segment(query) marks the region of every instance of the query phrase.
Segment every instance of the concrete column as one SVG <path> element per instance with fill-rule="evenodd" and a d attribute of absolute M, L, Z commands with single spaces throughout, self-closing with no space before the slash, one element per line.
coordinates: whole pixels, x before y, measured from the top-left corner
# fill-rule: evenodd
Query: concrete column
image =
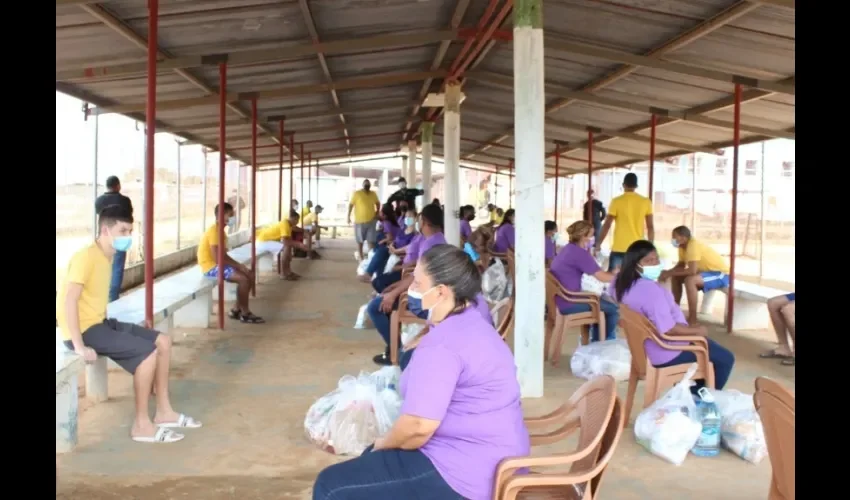
<path fill-rule="evenodd" d="M 385 169 L 381 175 L 379 191 L 379 197 L 382 205 L 388 197 L 390 193 L 389 184 L 389 171 Z"/>
<path fill-rule="evenodd" d="M 545 150 L 544 127 L 545 119 L 544 60 L 542 0 L 517 0 L 514 5 L 514 30 L 513 34 L 514 74 L 515 151 L 516 193 L 516 269 L 514 350 L 522 397 L 542 397 L 544 384 L 544 317 L 546 269 L 544 263 L 544 214 Z"/>
<path fill-rule="evenodd" d="M 458 217 L 453 216 L 459 209 L 460 193 L 459 188 L 460 136 L 460 104 L 462 97 L 460 85 L 456 83 L 447 84 L 445 96 L 444 121 L 444 153 L 445 171 L 444 182 L 445 190 L 443 203 L 445 207 L 444 218 L 444 230 L 446 239 L 449 244 L 460 246 L 460 230 Z M 429 198 L 426 203 L 430 202 Z"/>
<path fill-rule="evenodd" d="M 432 200 L 431 185 L 431 165 L 433 145 L 433 138 L 434 122 L 423 122 L 420 127 L 422 142 L 421 148 L 422 150 L 422 188 L 424 191 L 422 198 L 426 204 Z"/>
<path fill-rule="evenodd" d="M 408 157 L 406 153 L 407 151 L 406 146 L 402 146 L 402 159 L 400 177 L 404 177 L 407 181 L 409 186 L 413 187 L 408 175 Z"/>

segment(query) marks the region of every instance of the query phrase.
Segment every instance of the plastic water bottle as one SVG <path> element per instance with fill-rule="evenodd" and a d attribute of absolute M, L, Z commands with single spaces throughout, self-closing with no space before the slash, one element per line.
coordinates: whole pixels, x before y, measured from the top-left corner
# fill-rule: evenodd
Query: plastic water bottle
<path fill-rule="evenodd" d="M 696 444 L 691 451 L 695 455 L 703 457 L 710 457 L 717 456 L 720 451 L 720 437 L 721 418 L 713 396 L 709 390 L 703 387 L 698 392 L 700 399 L 697 403 L 697 415 L 702 425 L 702 430 Z"/>

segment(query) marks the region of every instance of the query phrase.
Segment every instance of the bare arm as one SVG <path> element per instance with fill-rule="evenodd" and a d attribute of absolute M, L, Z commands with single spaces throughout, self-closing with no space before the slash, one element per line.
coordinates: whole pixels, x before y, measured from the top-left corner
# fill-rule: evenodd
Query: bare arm
<path fill-rule="evenodd" d="M 604 283 L 609 283 L 614 280 L 616 274 L 600 270 L 593 274 L 595 278 Z"/>
<path fill-rule="evenodd" d="M 608 214 L 601 229 L 600 234 L 599 240 L 595 242 L 594 246 L 598 249 L 607 236 L 607 235 L 614 220 L 614 217 Z"/>
<path fill-rule="evenodd" d="M 649 241 L 654 242 L 655 240 L 655 236 L 654 219 L 652 214 L 648 214 L 645 219 L 646 221 L 647 235 Z"/>
<path fill-rule="evenodd" d="M 402 414 L 384 438 L 377 440 L 373 450 L 391 449 L 414 450 L 418 449 L 428 442 L 439 426 L 441 422 L 405 414 Z"/>
<path fill-rule="evenodd" d="M 705 326 L 690 326 L 683 324 L 676 324 L 673 328 L 666 333 L 666 335 L 671 336 L 705 336 L 707 332 Z"/>
<path fill-rule="evenodd" d="M 669 272 L 669 276 L 687 276 L 694 275 L 698 273 L 697 267 L 698 261 L 693 261 L 685 263 L 680 262 L 673 268 Z"/>
<path fill-rule="evenodd" d="M 385 297 L 390 297 L 394 299 L 399 296 L 405 291 L 409 288 L 413 281 L 413 277 L 412 274 L 403 278 L 399 281 L 392 285 L 386 288 L 382 294 Z"/>
<path fill-rule="evenodd" d="M 83 290 L 83 284 L 72 282 L 67 284 L 66 294 L 64 308 L 65 306 L 65 318 L 68 331 L 75 351 L 82 349 L 84 345 L 80 328 L 78 304 Z"/>

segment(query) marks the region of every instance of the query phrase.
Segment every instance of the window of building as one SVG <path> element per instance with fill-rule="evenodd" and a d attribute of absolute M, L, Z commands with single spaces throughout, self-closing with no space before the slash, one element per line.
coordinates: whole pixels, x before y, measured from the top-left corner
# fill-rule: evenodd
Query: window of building
<path fill-rule="evenodd" d="M 745 169 L 744 174 L 747 176 L 756 176 L 758 173 L 758 164 L 757 160 L 747 160 L 745 163 Z"/>
<path fill-rule="evenodd" d="M 725 176 L 727 167 L 728 159 L 724 158 L 717 158 L 715 168 L 715 176 Z"/>
<path fill-rule="evenodd" d="M 795 166 L 795 162 L 791 161 L 783 161 L 782 164 L 782 168 L 781 175 L 784 177 L 794 177 Z"/>

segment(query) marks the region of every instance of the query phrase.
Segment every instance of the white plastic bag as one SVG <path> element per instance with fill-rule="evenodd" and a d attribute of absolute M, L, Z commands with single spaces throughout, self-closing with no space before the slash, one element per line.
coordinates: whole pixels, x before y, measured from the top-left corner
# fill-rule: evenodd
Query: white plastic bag
<path fill-rule="evenodd" d="M 371 261 L 374 256 L 374 251 L 370 250 L 367 255 L 366 258 L 358 263 L 357 272 L 357 276 L 362 276 L 366 275 L 366 271 Z"/>
<path fill-rule="evenodd" d="M 326 451 L 340 455 L 359 455 L 367 447 L 389 430 L 397 418 L 401 407 L 401 399 L 396 391 L 387 387 L 383 376 L 374 377 L 370 374 L 363 372 L 357 377 L 346 375 L 340 379 L 337 389 L 316 401 L 310 408 L 305 418 L 305 430 L 310 440 Z"/>
<path fill-rule="evenodd" d="M 397 390 L 401 374 L 401 369 L 397 366 L 385 366 L 369 375 L 379 390 L 388 389 L 395 389 Z"/>
<path fill-rule="evenodd" d="M 762 422 L 756 410 L 752 408 L 738 411 L 723 417 L 721 423 L 721 442 L 723 446 L 738 456 L 751 463 L 758 464 L 767 454 L 767 449 Z"/>
<path fill-rule="evenodd" d="M 727 418 L 733 414 L 742 411 L 755 410 L 753 398 L 752 394 L 745 394 L 736 390 L 724 390 L 708 389 L 713 397 L 719 413 L 722 419 Z"/>
<path fill-rule="evenodd" d="M 407 345 L 411 341 L 424 329 L 424 325 L 413 323 L 408 324 L 403 324 L 400 334 L 400 338 L 402 346 Z"/>
<path fill-rule="evenodd" d="M 365 329 L 372 328 L 373 326 L 369 317 L 366 311 L 369 304 L 367 303 L 360 307 L 358 313 L 355 323 L 353 328 L 358 329 Z"/>
<path fill-rule="evenodd" d="M 392 271 L 392 270 L 401 260 L 398 255 L 390 254 L 384 269 L 384 273 L 388 273 Z"/>
<path fill-rule="evenodd" d="M 602 282 L 593 276 L 585 274 L 583 274 L 581 281 L 581 291 L 586 292 L 592 293 L 598 296 L 604 292 L 606 288 L 606 284 Z"/>
<path fill-rule="evenodd" d="M 573 374 L 581 378 L 588 379 L 603 375 L 611 375 L 616 381 L 628 380 L 631 369 L 631 357 L 627 341 L 623 339 L 610 340 L 595 342 L 585 345 L 580 345 L 573 354 L 570 361 L 570 366 Z"/>
<path fill-rule="evenodd" d="M 697 419 L 696 406 L 689 388 L 693 384 L 692 379 L 698 365 L 693 364 L 682 379 L 663 396 L 639 414 L 634 425 L 636 440 L 654 454 L 676 465 L 681 465 L 689 452 L 696 443 L 702 430 L 702 425 Z"/>
<path fill-rule="evenodd" d="M 491 302 L 497 302 L 509 294 L 507 294 L 508 281 L 504 265 L 498 258 L 482 273 L 482 291 L 486 299 Z"/>

